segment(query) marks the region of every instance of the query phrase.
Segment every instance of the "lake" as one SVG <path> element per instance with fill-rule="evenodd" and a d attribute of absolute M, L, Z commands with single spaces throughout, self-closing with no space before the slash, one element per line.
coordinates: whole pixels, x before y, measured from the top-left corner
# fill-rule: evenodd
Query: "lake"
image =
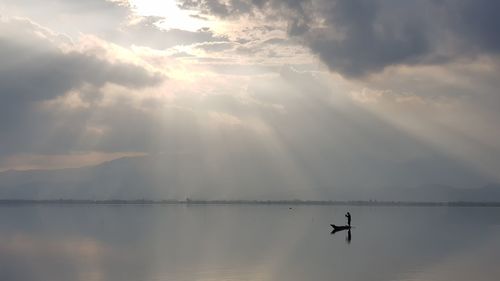
<path fill-rule="evenodd" d="M 181 205 L 121 206 L 81 205 L 32 205 L 0 207 L 0 281 L 36 281 L 81 280 L 89 281 L 218 280 L 281 280 L 285 281 L 304 280 L 444 280 L 463 281 L 500 280 L 500 208 L 458 207 L 374 207 L 259 205 Z M 330 223 L 344 224 L 346 211 L 351 212 L 353 229 L 350 234 L 345 230 L 331 235 Z"/>

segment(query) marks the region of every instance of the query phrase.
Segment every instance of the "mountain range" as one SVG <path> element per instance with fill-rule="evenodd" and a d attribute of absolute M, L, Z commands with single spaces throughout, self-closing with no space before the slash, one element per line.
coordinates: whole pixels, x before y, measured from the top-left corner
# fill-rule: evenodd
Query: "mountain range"
<path fill-rule="evenodd" d="M 458 187 L 440 182 L 430 174 L 426 175 L 418 174 L 413 177 L 424 180 L 411 182 L 406 185 L 399 178 L 402 173 L 406 180 L 413 170 L 414 163 L 392 167 L 384 166 L 385 172 L 373 168 L 385 181 L 374 178 L 372 186 L 368 178 L 365 186 L 349 185 L 349 178 L 335 171 L 317 174 L 316 180 L 312 181 L 301 175 L 287 173 L 270 159 L 273 156 L 245 154 L 240 156 L 240 162 L 229 159 L 205 159 L 187 154 L 155 155 L 120 158 L 94 166 L 67 169 L 51 170 L 6 171 L 0 173 L 0 199 L 84 199 L 97 200 L 120 199 L 126 200 L 141 199 L 161 200 L 166 199 L 183 200 L 187 198 L 206 200 L 357 200 L 403 201 L 500 201 L 500 185 L 486 182 L 480 186 Z"/>

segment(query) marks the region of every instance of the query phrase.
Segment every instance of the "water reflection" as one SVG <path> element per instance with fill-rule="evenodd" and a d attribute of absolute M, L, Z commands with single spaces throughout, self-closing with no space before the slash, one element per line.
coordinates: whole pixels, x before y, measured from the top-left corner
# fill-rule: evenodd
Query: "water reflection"
<path fill-rule="evenodd" d="M 500 215 L 497 209 L 423 208 L 391 208 L 360 208 L 356 210 L 356 224 L 360 229 L 331 233 L 346 239 L 336 239 L 324 231 L 331 218 L 346 213 L 341 207 L 294 207 L 294 212 L 283 206 L 162 206 L 151 207 L 127 206 L 25 207 L 0 207 L 0 280 L 26 281 L 33 280 L 110 280 L 158 280 L 325 280 L 335 276 L 335 280 L 479 280 L 483 281 L 496 280 L 500 273 L 496 263 L 500 258 Z M 352 240 L 352 231 L 358 231 L 356 242 L 347 246 Z"/>
<path fill-rule="evenodd" d="M 350 244 L 352 239 L 351 230 L 351 228 L 349 227 L 344 226 L 342 227 L 334 227 L 330 234 L 333 235 L 339 232 L 343 232 L 343 231 L 347 230 L 345 240 L 348 244 Z"/>

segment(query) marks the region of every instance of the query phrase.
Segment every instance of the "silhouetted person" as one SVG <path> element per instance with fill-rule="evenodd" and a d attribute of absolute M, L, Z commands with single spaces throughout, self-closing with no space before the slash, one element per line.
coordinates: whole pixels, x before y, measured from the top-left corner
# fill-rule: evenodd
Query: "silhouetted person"
<path fill-rule="evenodd" d="M 351 216 L 349 212 L 348 211 L 345 215 L 346 219 L 347 217 L 347 222 L 348 226 L 351 226 Z"/>

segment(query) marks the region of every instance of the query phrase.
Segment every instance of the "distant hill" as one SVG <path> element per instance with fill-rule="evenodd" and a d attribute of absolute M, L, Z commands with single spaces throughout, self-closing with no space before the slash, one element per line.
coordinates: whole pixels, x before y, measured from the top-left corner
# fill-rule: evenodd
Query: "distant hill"
<path fill-rule="evenodd" d="M 445 185 L 436 185 L 430 184 L 421 186 L 409 188 L 407 187 L 396 187 L 384 188 L 374 191 L 368 195 L 369 199 L 384 201 L 407 201 L 430 202 L 462 201 L 471 202 L 500 202 L 500 184 L 488 184 L 480 187 L 466 188 L 458 188 Z"/>
<path fill-rule="evenodd" d="M 193 154 L 173 154 L 122 158 L 94 166 L 72 169 L 50 170 L 8 171 L 0 173 L 0 199 L 85 199 L 96 200 L 119 199 L 166 199 L 185 200 L 186 198 L 208 200 L 231 200 L 235 199 L 260 200 L 291 200 L 295 199 L 310 200 L 328 200 L 433 201 L 500 201 L 500 184 L 485 184 L 458 188 L 451 185 L 432 182 L 442 179 L 431 175 L 435 172 L 412 174 L 414 164 L 407 166 L 401 165 L 392 167 L 388 164 L 370 163 L 372 177 L 367 178 L 365 186 L 359 188 L 347 185 L 353 176 L 340 170 L 329 171 L 322 166 L 323 172 L 308 172 L 314 180 L 306 179 L 300 174 L 288 173 L 273 160 L 273 155 L 268 155 L 254 151 L 249 151 L 226 157 L 206 158 Z M 412 177 L 421 181 L 414 180 L 406 186 L 404 180 Z M 387 187 L 387 183 L 395 183 Z M 454 170 L 449 173 L 459 173 Z"/>
<path fill-rule="evenodd" d="M 218 165 L 211 164 L 189 154 L 180 154 L 122 158 L 95 166 L 71 169 L 51 170 L 9 171 L 0 173 L 0 199 L 139 199 L 143 198 L 152 199 L 175 199 L 182 200 L 190 197 L 208 199 L 231 199 L 245 197 L 255 198 L 259 194 L 273 198 L 281 198 L 297 191 L 292 178 L 282 176 L 270 161 L 239 161 L 237 166 L 231 165 L 222 159 L 218 159 Z M 272 190 L 272 186 L 281 188 Z M 246 157 L 255 157 L 250 154 Z"/>

